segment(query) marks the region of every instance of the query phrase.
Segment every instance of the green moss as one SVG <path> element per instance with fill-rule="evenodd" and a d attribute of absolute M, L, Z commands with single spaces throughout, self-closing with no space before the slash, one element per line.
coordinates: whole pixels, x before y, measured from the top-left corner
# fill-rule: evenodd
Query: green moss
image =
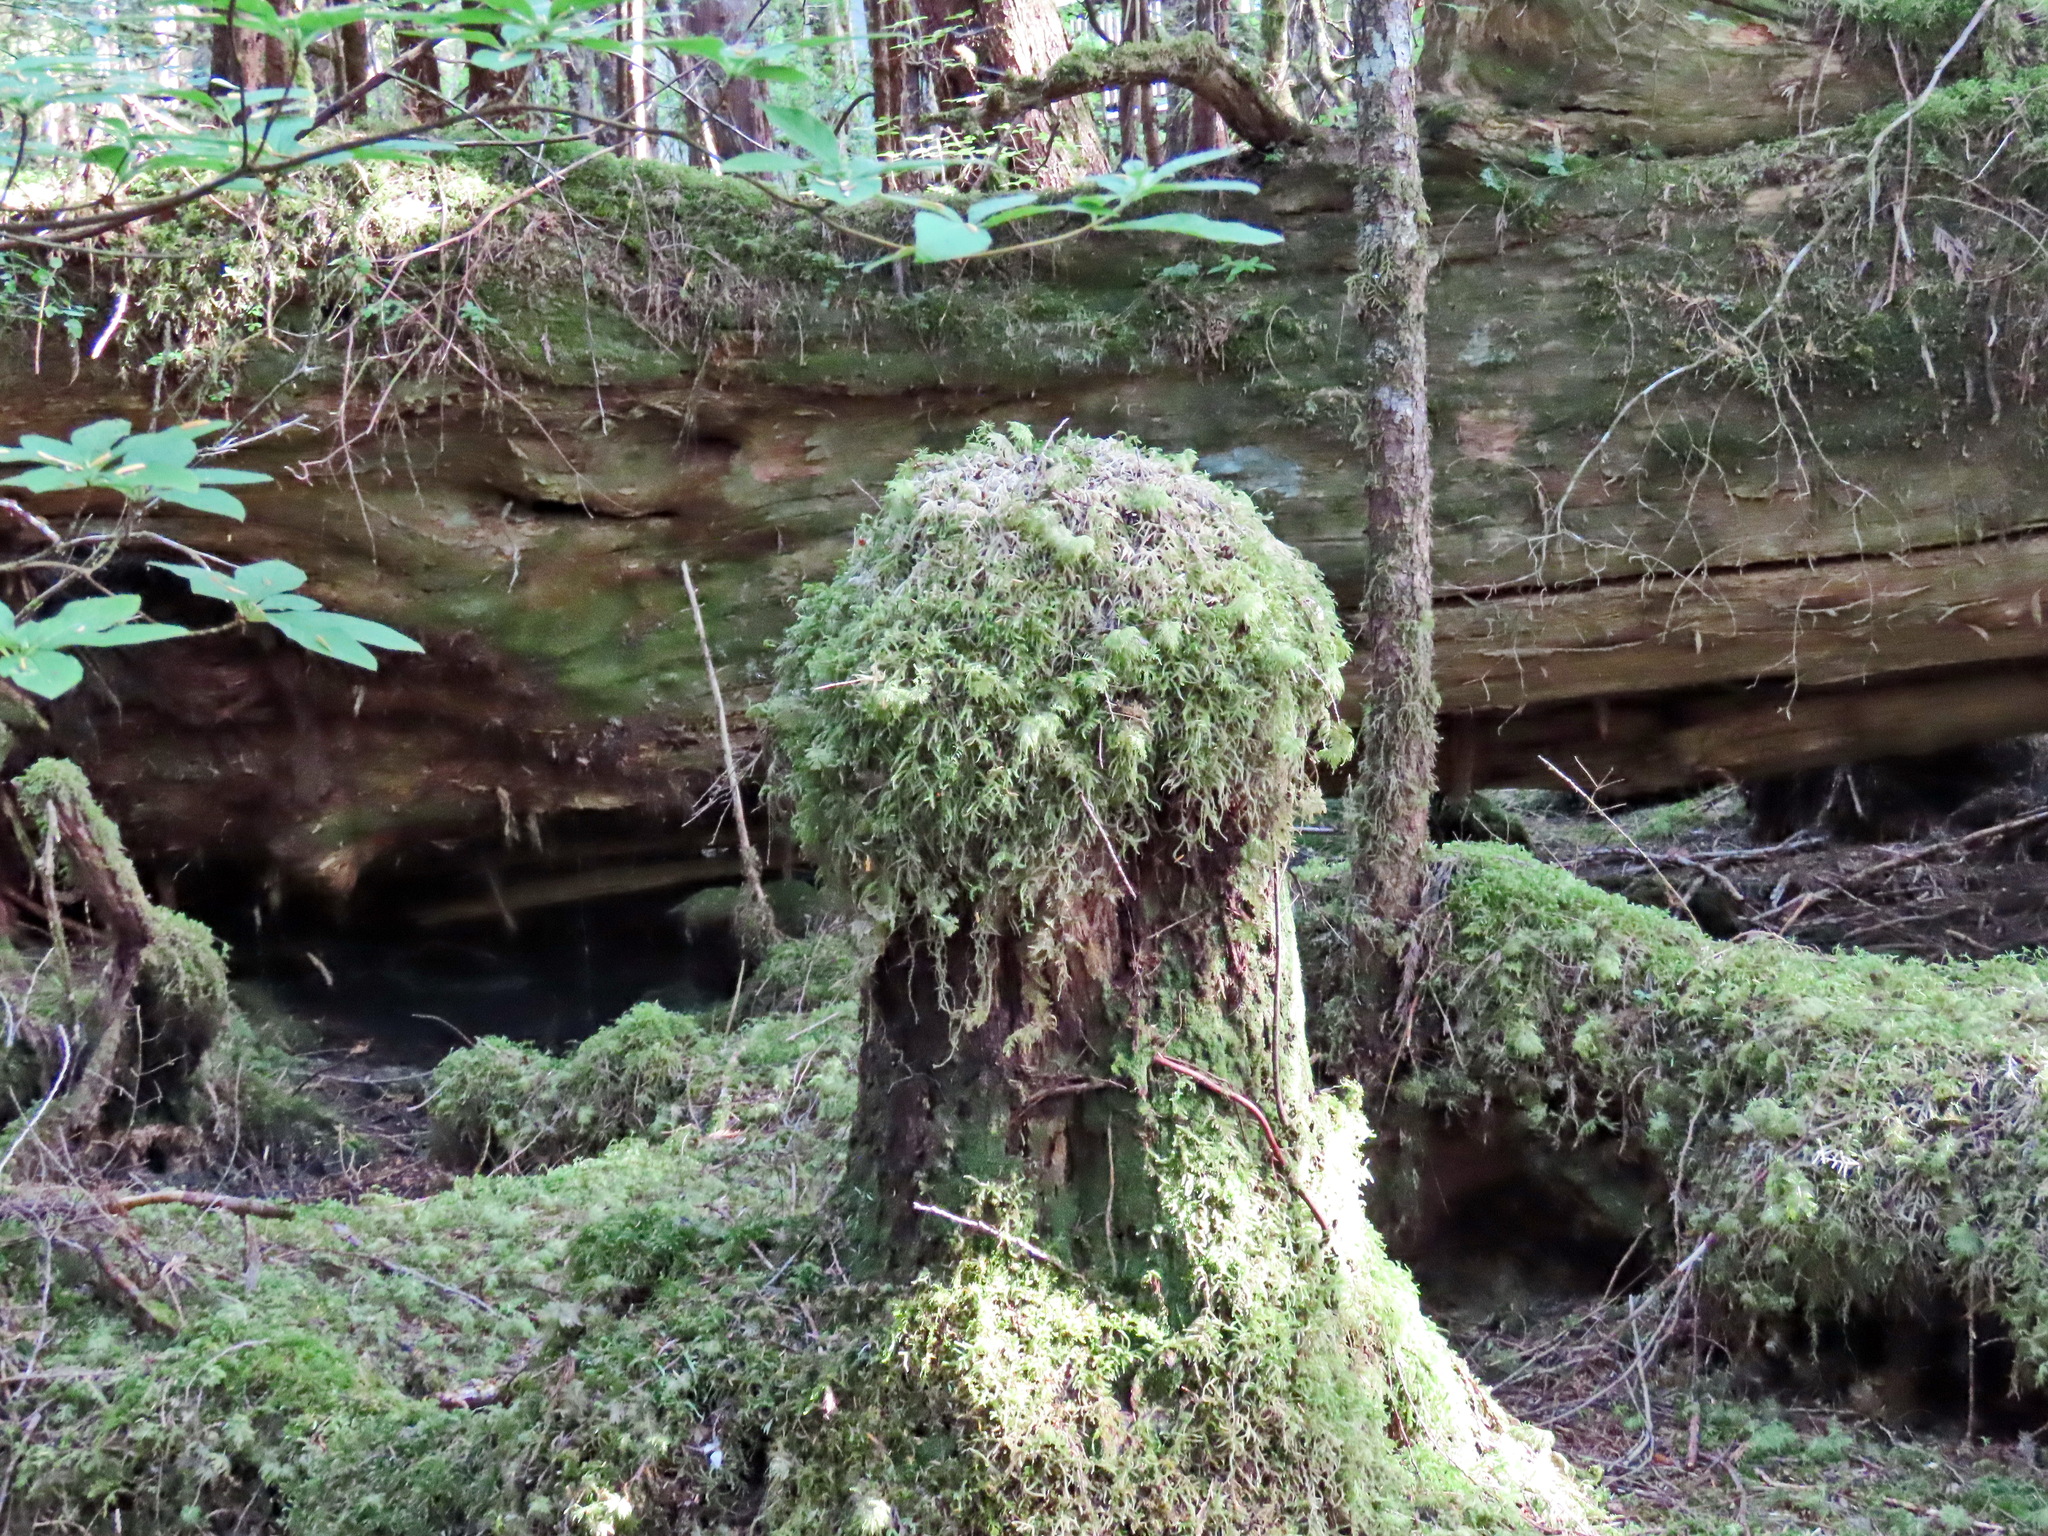
<path fill-rule="evenodd" d="M 1315 568 L 1272 536 L 1247 498 L 1129 441 L 1067 435 L 1041 444 L 1018 426 L 981 429 L 958 454 L 913 458 L 854 536 L 854 548 L 836 581 L 808 589 L 781 651 L 778 696 L 765 710 L 791 766 L 798 836 L 875 912 L 925 912 L 943 924 L 982 902 L 1026 931 L 1074 893 L 1075 847 L 1109 842 L 1130 855 L 1166 810 L 1184 849 L 1207 847 L 1229 819 L 1237 837 L 1264 840 L 1287 828 L 1309 787 L 1300 766 L 1314 747 L 1341 760 L 1349 741 L 1331 706 L 1348 648 Z"/>
<path fill-rule="evenodd" d="M 2048 1123 L 2030 1066 L 2048 1045 L 2048 968 L 2025 958 L 1934 964 L 1863 954 L 1825 954 L 1773 939 L 1713 941 L 1685 923 L 1597 890 L 1514 849 L 1465 844 L 1442 853 L 1422 1009 L 1399 1070 L 1398 1091 L 1413 1103 L 1455 1114 L 1506 1101 L 1533 1130 L 1562 1144 L 1608 1136 L 1653 1155 L 1672 1182 L 1681 1246 L 1715 1239 L 1703 1272 L 1721 1293 L 1751 1314 L 1835 1308 L 1951 1292 L 2005 1323 L 2027 1380 L 2048 1376 L 2048 1251 L 2040 1240 Z"/>
<path fill-rule="evenodd" d="M 506 1172 L 538 1169 L 593 1154 L 625 1136 L 664 1137 L 683 1129 L 731 1128 L 735 1081 L 814 1097 L 820 1113 L 841 1124 L 850 1112 L 852 1085 L 843 1063 L 816 1060 L 816 1045 L 798 1046 L 799 1040 L 837 1041 L 850 1027 L 864 954 L 860 941 L 838 928 L 772 954 L 749 991 L 750 1029 L 728 1035 L 725 1013 L 678 1014 L 651 1003 L 640 1004 L 560 1058 L 504 1039 L 488 1038 L 446 1057 L 435 1072 L 432 1116 L 440 1155 L 460 1166 Z"/>

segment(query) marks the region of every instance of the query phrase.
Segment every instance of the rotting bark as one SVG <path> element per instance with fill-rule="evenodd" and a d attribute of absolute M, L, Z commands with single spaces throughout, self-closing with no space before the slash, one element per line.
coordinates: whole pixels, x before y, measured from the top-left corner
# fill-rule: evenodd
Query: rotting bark
<path fill-rule="evenodd" d="M 1357 270 L 1349 284 L 1347 312 L 1357 330 L 1356 440 L 1367 458 L 1363 537 L 1366 570 L 1357 628 L 1365 689 L 1361 751 L 1347 797 L 1346 818 L 1353 860 L 1361 1006 L 1370 1012 L 1382 1005 L 1390 945 L 1419 897 L 1436 747 L 1436 691 L 1431 669 L 1432 593 L 1432 470 L 1427 404 L 1425 313 L 1429 262 L 1415 112 L 1415 32 L 1408 0 L 1355 0 L 1360 172 L 1354 197 L 1359 220 Z"/>
<path fill-rule="evenodd" d="M 1070 99 L 1115 88 L 1131 94 L 1164 82 L 1188 91 L 1213 108 L 1223 123 L 1254 149 L 1311 143 L 1314 131 L 1269 93 L 1257 77 L 1205 32 L 1170 40 L 1129 42 L 1104 50 L 1070 52 L 1039 76 L 1014 77 L 991 87 L 983 101 L 967 115 L 980 127 L 992 128 Z"/>

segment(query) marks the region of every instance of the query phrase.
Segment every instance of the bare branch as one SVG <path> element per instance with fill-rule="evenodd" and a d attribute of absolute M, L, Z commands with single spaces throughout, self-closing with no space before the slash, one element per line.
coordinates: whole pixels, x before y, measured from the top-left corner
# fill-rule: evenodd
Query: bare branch
<path fill-rule="evenodd" d="M 1237 136 L 1256 149 L 1310 143 L 1314 131 L 1272 96 L 1255 75 L 1205 32 L 1174 39 L 1126 42 L 1107 49 L 1083 49 L 1065 54 L 1042 77 L 1014 76 L 994 85 L 978 102 L 951 116 L 990 129 L 1073 97 L 1113 88 L 1130 89 L 1161 82 L 1183 88 L 1209 105 Z"/>

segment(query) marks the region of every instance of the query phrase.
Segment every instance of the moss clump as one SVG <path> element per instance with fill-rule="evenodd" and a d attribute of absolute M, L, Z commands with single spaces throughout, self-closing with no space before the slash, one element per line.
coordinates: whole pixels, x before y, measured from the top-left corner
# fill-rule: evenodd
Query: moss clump
<path fill-rule="evenodd" d="M 503 1172 L 532 1171 L 594 1154 L 625 1136 L 663 1137 L 686 1127 L 709 1128 L 729 1123 L 732 1084 L 738 1076 L 784 1073 L 791 1093 L 802 1083 L 832 1102 L 835 1117 L 845 1114 L 850 1082 L 816 1073 L 807 1050 L 784 1051 L 772 1027 L 735 1035 L 727 1033 L 725 1013 L 681 1014 L 644 1002 L 579 1044 L 565 1059 L 495 1036 L 447 1056 L 435 1071 L 432 1112 L 438 1154 L 459 1166 Z M 778 1019 L 785 1010 L 809 1014 L 812 1030 L 841 1030 L 851 1018 L 863 946 L 841 927 L 771 954 L 749 993 L 748 1013 Z"/>
<path fill-rule="evenodd" d="M 980 429 L 960 453 L 913 458 L 860 528 L 838 580 L 810 589 L 782 646 L 778 697 L 763 709 L 790 764 L 799 835 L 875 914 L 924 914 L 946 923 L 985 903 L 974 921 L 1038 926 L 1080 893 L 1078 847 L 1131 855 L 1165 814 L 1185 852 L 1219 840 L 1225 821 L 1263 838 L 1290 825 L 1304 782 L 1299 766 L 1316 747 L 1341 759 L 1349 745 L 1332 705 L 1348 650 L 1315 567 L 1275 539 L 1245 497 L 1131 441 L 1066 435 L 1041 443 L 1015 425 Z"/>
<path fill-rule="evenodd" d="M 2042 1236 L 2048 1121 L 2034 1067 L 2048 1048 L 2048 968 L 2023 958 L 1934 964 L 1862 954 L 1825 954 L 1773 939 L 1712 941 L 1687 924 L 1600 891 L 1515 849 L 1467 844 L 1441 854 L 1416 1026 L 1398 1063 L 1398 1092 L 1413 1103 L 1456 1114 L 1506 1100 L 1533 1130 L 1566 1145 L 1588 1137 L 1617 1137 L 1656 1156 L 1671 1183 L 1681 1245 L 1716 1238 L 1703 1273 L 1720 1292 L 1752 1315 L 1918 1299 L 1945 1291 L 2004 1321 L 2026 1380 L 2048 1379 L 2048 1250 Z"/>

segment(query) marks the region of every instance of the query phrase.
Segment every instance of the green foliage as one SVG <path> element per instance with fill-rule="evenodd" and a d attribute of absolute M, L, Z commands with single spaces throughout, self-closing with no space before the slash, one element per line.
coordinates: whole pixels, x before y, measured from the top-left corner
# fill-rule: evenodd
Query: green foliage
<path fill-rule="evenodd" d="M 1771 938 L 1724 943 L 1497 844 L 1450 847 L 1436 872 L 1443 891 L 1420 1014 L 1397 1091 L 1416 1104 L 1456 1112 L 1507 1101 L 1534 1131 L 1563 1143 L 1608 1135 L 1653 1154 L 1671 1177 L 1682 1245 L 1715 1237 L 1703 1274 L 1749 1313 L 1826 1309 L 1946 1289 L 2004 1320 L 2027 1380 L 2048 1376 L 2048 1249 L 2040 1240 L 2048 1114 L 2023 1063 L 2039 1057 L 2048 1010 L 2048 969 L 2023 958 L 1932 964 L 1864 954 L 1824 954 Z"/>
<path fill-rule="evenodd" d="M 27 463 L 35 466 L 0 482 L 33 494 L 109 492 L 143 510 L 165 502 L 242 521 L 247 516 L 241 501 L 222 487 L 269 482 L 262 472 L 194 466 L 200 440 L 225 424 L 198 421 L 138 434 L 125 419 L 104 419 L 76 429 L 67 441 L 26 433 L 17 445 L 0 447 L 0 463 Z M 184 579 L 195 594 L 233 604 L 242 623 L 265 623 L 302 648 L 373 671 L 379 665 L 368 647 L 419 653 L 423 648 L 408 636 L 370 620 L 324 610 L 319 602 L 295 590 L 307 580 L 305 573 L 285 561 L 269 560 L 223 571 L 200 565 L 153 564 Z M 77 686 L 85 673 L 71 650 L 140 644 L 188 634 L 181 626 L 140 620 L 140 599 L 128 593 L 72 600 L 48 618 L 28 618 L 0 605 L 0 676 L 37 696 L 54 700 Z M 73 548 L 52 533 L 60 555 Z M 91 567 L 81 563 L 75 574 L 88 574 Z"/>
<path fill-rule="evenodd" d="M 1117 170 L 1088 178 L 1094 190 L 1066 195 L 1016 192 L 976 199 L 962 207 L 946 198 L 885 191 L 886 178 L 906 171 L 943 171 L 945 163 L 849 155 L 832 127 L 808 111 L 792 107 L 770 107 L 767 114 L 780 135 L 795 151 L 766 151 L 736 156 L 725 162 L 728 172 L 787 177 L 804 194 L 840 210 L 878 203 L 912 211 L 912 239 L 909 245 L 870 235 L 885 251 L 866 265 L 876 267 L 908 257 L 921 264 L 958 262 L 1066 241 L 1098 230 L 1167 233 L 1223 244 L 1269 245 L 1283 238 L 1275 231 L 1189 212 L 1134 215 L 1139 204 L 1164 194 L 1199 192 L 1257 192 L 1256 184 L 1237 179 L 1189 178 L 1188 172 L 1236 152 L 1220 149 L 1180 156 L 1155 168 L 1134 158 Z M 996 247 L 993 232 L 1009 224 L 1052 214 L 1081 221 L 1018 246 Z"/>
<path fill-rule="evenodd" d="M 791 765 L 799 836 L 871 909 L 954 921 L 953 899 L 1013 912 L 1028 925 L 1103 876 L 1072 850 L 1108 841 L 1125 857 L 1163 826 L 1183 849 L 1278 845 L 1314 786 L 1303 766 L 1314 747 L 1341 761 L 1349 741 L 1333 710 L 1348 649 L 1316 569 L 1273 537 L 1244 496 L 1132 442 L 1067 435 L 1040 444 L 1015 426 L 981 429 L 959 453 L 913 458 L 855 534 L 853 550 L 832 583 L 807 589 L 780 653 L 777 694 L 764 710 Z"/>
<path fill-rule="evenodd" d="M 0 484 L 36 494 L 70 491 L 110 491 L 128 501 L 151 503 L 166 502 L 242 521 L 246 514 L 240 500 L 219 487 L 268 482 L 270 475 L 248 471 L 192 466 L 199 453 L 199 439 L 227 425 L 219 422 L 186 423 L 156 432 L 135 433 L 127 420 L 106 419 L 75 429 L 68 442 L 26 433 L 17 445 L 0 447 L 0 464 L 25 463 L 36 466 L 2 480 Z"/>
<path fill-rule="evenodd" d="M 308 580 L 305 572 L 283 560 L 265 560 L 223 572 L 208 567 L 151 562 L 158 568 L 182 577 L 196 595 L 230 603 L 244 623 L 265 623 L 302 648 L 369 670 L 377 670 L 378 662 L 368 647 L 414 653 L 425 649 L 416 641 L 390 627 L 358 617 L 328 611 L 316 600 L 296 590 Z"/>

